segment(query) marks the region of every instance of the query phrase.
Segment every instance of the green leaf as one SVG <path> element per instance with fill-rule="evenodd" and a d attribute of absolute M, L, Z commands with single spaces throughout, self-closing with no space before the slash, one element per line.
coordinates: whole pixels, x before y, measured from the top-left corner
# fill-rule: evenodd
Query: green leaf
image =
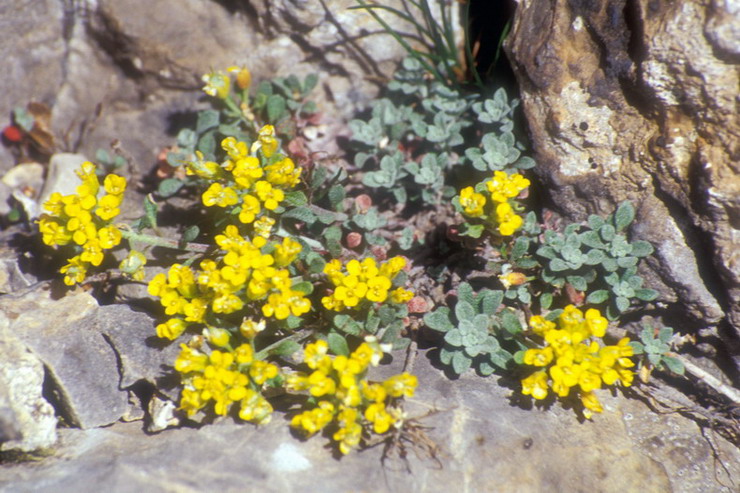
<path fill-rule="evenodd" d="M 308 266 L 309 272 L 314 274 L 323 272 L 326 263 L 322 257 L 322 256 L 315 252 L 311 251 L 306 256 L 304 261 Z"/>
<path fill-rule="evenodd" d="M 455 313 L 456 317 L 459 322 L 466 321 L 472 321 L 476 315 L 476 311 L 473 306 L 469 303 L 462 300 L 458 300 L 455 307 Z"/>
<path fill-rule="evenodd" d="M 181 180 L 174 178 L 168 178 L 161 181 L 158 186 L 158 195 L 164 198 L 170 197 L 174 195 L 181 189 L 184 184 Z"/>
<path fill-rule="evenodd" d="M 630 224 L 632 223 L 635 217 L 635 210 L 633 206 L 630 201 L 625 201 L 620 204 L 614 216 L 616 231 L 621 231 Z"/>
<path fill-rule="evenodd" d="M 603 219 L 599 216 L 595 215 L 591 215 L 588 217 L 588 221 L 589 227 L 593 230 L 597 230 L 602 227 L 605 223 L 604 219 Z"/>
<path fill-rule="evenodd" d="M 530 238 L 523 236 L 517 238 L 511 251 L 511 258 L 516 260 L 523 256 L 528 251 L 530 243 Z"/>
<path fill-rule="evenodd" d="M 571 269 L 570 268 L 567 263 L 563 260 L 559 258 L 555 258 L 550 261 L 549 268 L 554 272 L 559 272 L 567 270 Z"/>
<path fill-rule="evenodd" d="M 584 262 L 587 265 L 598 265 L 602 263 L 606 259 L 606 255 L 602 250 L 594 249 L 587 252 L 586 259 Z"/>
<path fill-rule="evenodd" d="M 580 234 L 579 238 L 582 243 L 592 248 L 601 249 L 605 249 L 606 245 L 602 242 L 597 231 L 591 230 L 593 231 L 586 231 Z"/>
<path fill-rule="evenodd" d="M 440 307 L 434 311 L 426 314 L 423 318 L 425 325 L 431 329 L 442 332 L 447 332 L 455 327 L 450 320 L 450 310 L 446 307 Z"/>
<path fill-rule="evenodd" d="M 149 194 L 145 199 L 144 204 L 145 216 L 149 227 L 157 229 L 157 204 L 153 200 Z"/>
<path fill-rule="evenodd" d="M 526 350 L 520 350 L 516 352 L 515 352 L 513 356 L 513 358 L 514 362 L 518 365 L 523 365 L 524 363 L 524 356 L 526 352 Z"/>
<path fill-rule="evenodd" d="M 549 308 L 551 306 L 553 299 L 553 295 L 549 292 L 545 292 L 540 295 L 539 299 L 540 307 L 545 310 Z"/>
<path fill-rule="evenodd" d="M 593 304 L 599 304 L 603 303 L 609 299 L 609 292 L 606 290 L 597 290 L 592 292 L 588 295 L 586 299 L 586 303 Z"/>
<path fill-rule="evenodd" d="M 478 368 L 479 373 L 483 376 L 488 376 L 492 374 L 495 370 L 495 367 L 491 364 L 484 360 L 479 363 Z"/>
<path fill-rule="evenodd" d="M 358 336 L 362 333 L 362 326 L 351 317 L 351 316 L 343 314 L 338 314 L 333 318 L 334 325 L 337 329 L 348 334 Z"/>
<path fill-rule="evenodd" d="M 586 291 L 588 286 L 586 281 L 583 277 L 579 276 L 567 276 L 566 279 L 571 286 L 578 291 Z"/>
<path fill-rule="evenodd" d="M 282 218 L 292 218 L 310 225 L 314 223 L 317 219 L 316 215 L 312 211 L 306 207 L 301 206 L 293 209 L 289 210 L 282 214 Z"/>
<path fill-rule="evenodd" d="M 327 337 L 327 341 L 329 348 L 333 354 L 337 355 L 348 356 L 350 352 L 346 339 L 341 335 L 335 332 L 330 332 Z"/>
<path fill-rule="evenodd" d="M 472 287 L 469 283 L 463 282 L 458 285 L 457 291 L 457 295 L 458 299 L 462 301 L 470 304 L 473 308 L 477 307 L 478 302 Z"/>
<path fill-rule="evenodd" d="M 637 341 L 630 341 L 629 344 L 633 349 L 634 354 L 636 355 L 643 354 L 644 352 L 644 345 L 641 343 Z"/>
<path fill-rule="evenodd" d="M 341 210 L 342 203 L 344 200 L 346 195 L 343 185 L 337 184 L 330 188 L 328 194 L 329 200 L 332 206 L 336 210 Z"/>
<path fill-rule="evenodd" d="M 200 232 L 200 228 L 196 225 L 192 225 L 185 229 L 181 236 L 181 242 L 186 243 L 191 242 L 197 238 Z"/>
<path fill-rule="evenodd" d="M 601 227 L 599 231 L 601 236 L 604 241 L 611 242 L 614 238 L 616 234 L 615 227 L 610 224 L 606 224 Z"/>
<path fill-rule="evenodd" d="M 501 320 L 503 328 L 512 334 L 517 334 L 522 332 L 522 327 L 518 317 L 514 311 L 508 309 L 501 312 Z"/>
<path fill-rule="evenodd" d="M 463 338 L 461 333 L 459 329 L 454 329 L 447 332 L 444 337 L 445 341 L 452 346 L 457 347 L 463 347 Z"/>
<path fill-rule="evenodd" d="M 662 360 L 671 372 L 679 375 L 683 375 L 685 371 L 684 363 L 678 359 L 674 357 L 670 356 L 663 356 Z"/>
<path fill-rule="evenodd" d="M 658 338 L 661 342 L 665 343 L 669 343 L 669 342 L 673 336 L 673 329 L 670 327 L 664 327 L 659 330 Z"/>
<path fill-rule="evenodd" d="M 307 96 L 316 86 L 318 82 L 318 74 L 314 73 L 310 73 L 305 77 L 302 89 L 302 96 Z"/>
<path fill-rule="evenodd" d="M 313 290 L 313 284 L 308 281 L 303 281 L 292 285 L 292 289 L 296 291 L 300 292 L 306 295 L 312 294 Z"/>
<path fill-rule="evenodd" d="M 618 296 L 615 301 L 615 303 L 616 307 L 619 312 L 623 312 L 627 310 L 630 306 L 630 302 L 628 298 L 622 296 Z"/>
<path fill-rule="evenodd" d="M 199 112 L 197 116 L 196 131 L 197 134 L 202 134 L 210 129 L 218 126 L 220 122 L 220 112 L 213 110 L 205 110 L 200 112 Z"/>
<path fill-rule="evenodd" d="M 441 362 L 446 365 L 451 365 L 451 361 L 453 356 L 455 352 L 454 348 L 450 348 L 446 346 L 442 348 L 441 348 L 439 353 L 440 359 Z"/>
<path fill-rule="evenodd" d="M 301 346 L 296 342 L 292 340 L 285 340 L 280 343 L 274 347 L 270 350 L 270 354 L 281 356 L 288 356 L 293 354 L 301 350 Z"/>
<path fill-rule="evenodd" d="M 286 111 L 286 104 L 285 100 L 283 96 L 273 94 L 267 98 L 267 105 L 266 103 L 268 121 L 272 123 L 277 123 L 285 115 Z"/>
<path fill-rule="evenodd" d="M 463 351 L 458 351 L 453 354 L 451 362 L 452 368 L 456 374 L 461 375 L 469 369 L 472 363 L 472 358 L 468 357 Z"/>
<path fill-rule="evenodd" d="M 477 239 L 481 237 L 486 228 L 482 225 L 474 225 L 467 223 L 463 223 L 462 228 L 459 234 L 461 236 L 465 236 Z"/>
<path fill-rule="evenodd" d="M 659 295 L 658 291 L 651 289 L 635 289 L 634 291 L 637 298 L 643 301 L 652 301 L 656 299 Z"/>
<path fill-rule="evenodd" d="M 637 257 L 645 257 L 653 253 L 654 249 L 652 245 L 646 241 L 639 240 L 632 242 L 632 250 L 631 254 Z"/>
<path fill-rule="evenodd" d="M 296 207 L 303 206 L 307 204 L 308 200 L 304 192 L 300 191 L 293 191 L 285 193 L 283 204 L 290 205 Z"/>
<path fill-rule="evenodd" d="M 478 295 L 480 306 L 480 311 L 489 316 L 493 315 L 501 304 L 504 296 L 504 292 L 499 290 L 495 290 L 484 289 Z"/>

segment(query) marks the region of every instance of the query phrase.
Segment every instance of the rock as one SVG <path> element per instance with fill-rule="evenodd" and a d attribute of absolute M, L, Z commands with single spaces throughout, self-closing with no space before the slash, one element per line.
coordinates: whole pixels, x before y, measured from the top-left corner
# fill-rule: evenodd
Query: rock
<path fill-rule="evenodd" d="M 3 20 L 3 35 L 0 41 L 0 67 L 6 81 L 14 81 L 3 84 L 3 89 L 0 93 L 0 129 L 10 123 L 8 119 L 14 107 L 24 107 L 28 101 L 35 100 L 49 103 L 54 100 L 64 77 L 64 66 L 65 42 L 71 14 L 74 9 L 70 4 L 61 3 L 55 0 L 42 0 L 25 4 L 19 9 L 17 4 L 3 2 L 0 6 L 0 16 Z M 14 157 L 7 147 L 0 145 L 0 175 L 14 165 Z"/>
<path fill-rule="evenodd" d="M 0 246 L 0 294 L 16 292 L 32 285 L 35 280 L 31 274 L 24 272 L 21 268 L 17 252 L 7 247 Z"/>
<path fill-rule="evenodd" d="M 178 397 L 178 391 L 172 388 L 173 384 L 168 379 L 175 360 L 180 351 L 178 344 L 174 343 L 166 344 L 160 339 L 156 337 L 154 321 L 149 315 L 134 311 L 127 305 L 100 306 L 95 315 L 94 326 L 106 339 L 115 352 L 120 368 L 120 389 L 128 389 L 141 380 L 149 382 L 174 399 Z"/>
<path fill-rule="evenodd" d="M 152 433 L 158 433 L 170 427 L 176 426 L 180 424 L 180 419 L 175 414 L 176 406 L 171 400 L 161 399 L 156 395 L 151 398 L 148 406 L 149 422 L 147 426 L 147 432 Z"/>
<path fill-rule="evenodd" d="M 17 296 L 8 294 L 0 299 L 0 307 L 12 321 L 9 329 L 46 365 L 63 408 L 61 412 L 72 425 L 87 428 L 111 424 L 120 418 L 126 410 L 127 396 L 118 386 L 120 377 L 115 352 L 95 326 L 97 303 L 90 294 L 82 292 L 70 294 L 58 300 L 51 299 L 49 291 L 36 289 Z"/>
<path fill-rule="evenodd" d="M 34 452 L 51 447 L 57 440 L 56 426 L 57 422 L 53 407 L 42 396 L 44 373 L 43 364 L 9 331 L 10 321 L 6 315 L 0 312 L 0 378 L 0 451 L 9 451 Z"/>
<path fill-rule="evenodd" d="M 536 171 L 551 189 L 551 199 L 571 220 L 583 220 L 588 213 L 608 214 L 623 200 L 631 200 L 638 208 L 638 217 L 631 233 L 654 244 L 656 253 L 646 277 L 660 278 L 661 301 L 668 302 L 677 297 L 683 308 L 677 319 L 689 314 L 695 328 L 729 322 L 735 331 L 724 331 L 728 353 L 740 354 L 740 305 L 731 301 L 740 298 L 740 265 L 737 246 L 740 231 L 736 220 L 740 211 L 740 169 L 738 162 L 740 122 L 737 118 L 737 88 L 740 81 L 737 52 L 737 8 L 734 2 L 691 1 L 668 3 L 643 0 L 638 2 L 519 2 L 506 48 L 520 84 L 522 100 L 538 162 Z"/>
<path fill-rule="evenodd" d="M 526 409 L 516 405 L 510 391 L 493 378 L 482 378 L 470 373 L 453 382 L 432 366 L 424 353 L 416 359 L 414 370 L 421 383 L 416 397 L 406 405 L 407 414 L 426 427 L 405 438 L 407 464 L 392 453 L 382 465 L 383 445 L 337 459 L 324 447 L 328 440 L 320 435 L 303 441 L 290 434 L 287 420 L 276 414 L 271 424 L 261 427 L 234 423 L 230 417 L 200 428 L 168 429 L 156 435 L 147 435 L 137 423 L 118 423 L 108 428 L 87 430 L 63 429 L 56 455 L 30 467 L 18 464 L 0 468 L 0 484 L 12 485 L 12 491 L 35 491 L 42 488 L 74 492 L 94 483 L 99 490 L 122 491 L 144 489 L 244 491 L 245 486 L 267 492 L 328 491 L 510 491 L 520 493 L 548 491 L 591 491 L 612 492 L 635 491 L 688 493 L 698 491 L 731 492 L 715 480 L 712 451 L 693 422 L 680 415 L 658 416 L 640 401 L 599 393 L 606 410 L 591 422 L 579 423 L 574 413 L 557 404 L 549 409 Z M 740 452 L 719 436 L 712 439 L 718 454 L 734 478 L 740 473 Z M 436 446 L 435 459 L 423 450 L 424 443 Z M 382 367 L 380 373 L 397 373 L 400 357 L 394 367 Z M 647 440 L 634 443 L 635 432 Z M 730 483 L 720 471 L 719 480 Z"/>

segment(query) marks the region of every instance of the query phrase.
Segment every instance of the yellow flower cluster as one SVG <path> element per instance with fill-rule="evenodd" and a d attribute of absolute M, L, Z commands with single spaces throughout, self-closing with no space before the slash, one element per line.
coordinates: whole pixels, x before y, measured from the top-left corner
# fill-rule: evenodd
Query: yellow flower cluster
<path fill-rule="evenodd" d="M 405 372 L 391 377 L 382 382 L 370 382 L 365 377 L 369 366 L 377 366 L 383 355 L 383 350 L 374 338 L 369 338 L 349 356 L 328 356 L 328 343 L 320 340 L 305 347 L 304 363 L 313 371 L 309 373 L 295 373 L 287 377 L 287 388 L 296 391 L 307 390 L 316 403 L 315 407 L 294 416 L 290 425 L 310 436 L 334 424 L 331 428 L 332 438 L 337 443 L 342 454 L 346 454 L 359 444 L 365 426 L 378 434 L 386 433 L 391 426 L 400 426 L 404 418 L 402 410 L 394 404 L 398 398 L 413 396 L 418 378 Z"/>
<path fill-rule="evenodd" d="M 265 125 L 259 132 L 258 138 L 249 148 L 246 142 L 238 141 L 233 137 L 226 137 L 221 144 L 227 155 L 227 159 L 221 164 L 203 160 L 202 154 L 197 153 L 197 160 L 187 163 L 187 173 L 204 178 L 213 182 L 202 195 L 202 201 L 205 206 L 228 208 L 230 212 L 237 214 L 240 222 L 251 225 L 258 236 L 268 238 L 275 221 L 268 213 L 276 210 L 285 198 L 285 191 L 294 187 L 300 182 L 301 170 L 290 158 L 277 153 L 278 143 L 273 125 Z"/>
<path fill-rule="evenodd" d="M 502 171 L 495 171 L 493 178 L 484 182 L 489 193 L 492 206 L 492 212 L 491 216 L 496 222 L 499 234 L 503 236 L 511 236 L 523 223 L 522 218 L 516 214 L 514 208 L 511 203 L 511 199 L 515 199 L 520 193 L 530 185 L 530 181 L 517 173 L 510 175 Z M 481 193 L 477 193 L 473 187 L 467 187 L 460 191 L 459 200 L 465 214 L 471 217 L 487 217 L 484 209 L 488 199 Z"/>
<path fill-rule="evenodd" d="M 263 425 L 270 421 L 273 408 L 260 392 L 265 382 L 278 376 L 280 371 L 276 365 L 255 358 L 253 348 L 250 344 L 242 344 L 232 351 L 213 350 L 208 354 L 183 344 L 181 352 L 175 362 L 175 369 L 183 375 L 183 387 L 180 406 L 190 417 L 202 409 L 212 401 L 215 414 L 223 416 L 227 414 L 232 404 L 239 403 L 240 408 L 239 415 L 241 419 Z"/>
<path fill-rule="evenodd" d="M 290 272 L 287 268 L 298 256 L 302 245 L 286 237 L 280 244 L 267 244 L 263 241 L 252 241 L 240 235 L 236 226 L 228 225 L 222 235 L 216 235 L 215 240 L 225 254 L 218 262 L 208 259 L 200 261 L 200 271 L 178 264 L 172 265 L 167 274 L 157 274 L 148 284 L 148 293 L 159 297 L 166 314 L 173 317 L 166 322 L 157 326 L 157 336 L 173 340 L 180 336 L 190 323 L 210 324 L 211 320 L 222 314 L 231 314 L 242 310 L 249 301 L 263 301 L 261 311 L 264 316 L 283 320 L 292 315 L 299 316 L 309 311 L 312 305 L 303 292 L 294 290 Z M 209 326 L 209 334 L 215 334 L 219 332 Z M 273 247 L 272 253 L 262 252 Z M 224 346 L 215 338 L 216 345 Z M 261 250 L 257 244 L 263 245 Z"/>
<path fill-rule="evenodd" d="M 600 388 L 602 384 L 611 385 L 618 383 L 626 387 L 631 386 L 635 373 L 630 369 L 635 365 L 629 357 L 634 354 L 628 338 L 621 339 L 617 345 L 602 346 L 594 339 L 601 339 L 605 334 L 608 322 L 597 309 L 588 309 L 585 314 L 573 305 L 568 305 L 557 319 L 557 324 L 540 316 L 532 316 L 529 325 L 533 332 L 544 339 L 546 345 L 541 349 L 528 349 L 524 355 L 524 364 L 543 368 L 522 380 L 522 393 L 540 400 L 546 398 L 550 389 L 560 397 L 567 397 L 573 389 L 580 398 L 584 408 L 584 415 L 589 419 L 593 412 L 602 412 L 602 406 L 593 391 Z"/>
<path fill-rule="evenodd" d="M 64 284 L 71 285 L 84 281 L 90 266 L 99 266 L 104 258 L 103 250 L 115 248 L 120 242 L 122 237 L 119 229 L 110 223 L 119 213 L 126 186 L 126 178 L 112 174 L 106 176 L 103 183 L 104 194 L 98 198 L 100 185 L 96 172 L 96 166 L 90 162 L 84 162 L 76 173 L 82 182 L 76 189 L 76 193 L 64 196 L 54 192 L 44 204 L 45 213 L 40 217 L 39 226 L 43 242 L 50 246 L 74 245 L 77 254 L 68 260 L 69 263 L 59 270 L 65 275 Z"/>
<path fill-rule="evenodd" d="M 397 256 L 378 266 L 374 258 L 367 258 L 360 262 L 354 259 L 348 262 L 343 273 L 342 264 L 339 260 L 333 259 L 325 265 L 324 272 L 335 287 L 332 294 L 322 298 L 322 303 L 326 309 L 337 311 L 358 306 L 363 299 L 373 302 L 385 302 L 390 295 L 391 301 L 398 304 L 408 302 L 413 296 L 413 292 L 400 288 L 390 291 L 394 277 L 406 266 L 405 257 Z"/>

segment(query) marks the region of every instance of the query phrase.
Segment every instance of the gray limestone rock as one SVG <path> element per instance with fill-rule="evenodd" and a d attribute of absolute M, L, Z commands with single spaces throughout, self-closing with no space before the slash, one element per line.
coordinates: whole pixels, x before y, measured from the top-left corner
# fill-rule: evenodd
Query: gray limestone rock
<path fill-rule="evenodd" d="M 20 295 L 6 295 L 0 299 L 0 308 L 12 320 L 10 329 L 47 368 L 63 408 L 59 411 L 74 425 L 84 428 L 108 425 L 119 419 L 126 412 L 127 394 L 119 389 L 119 371 L 115 352 L 95 326 L 97 303 L 90 294 L 82 292 L 70 294 L 58 300 L 53 300 L 48 289 L 32 289 Z"/>
<path fill-rule="evenodd" d="M 43 364 L 27 350 L 24 344 L 9 331 L 10 321 L 5 314 L 0 313 L 0 385 L 0 451 L 11 451 L 32 452 L 51 447 L 57 440 L 56 426 L 57 422 L 54 409 L 42 396 L 44 373 Z"/>

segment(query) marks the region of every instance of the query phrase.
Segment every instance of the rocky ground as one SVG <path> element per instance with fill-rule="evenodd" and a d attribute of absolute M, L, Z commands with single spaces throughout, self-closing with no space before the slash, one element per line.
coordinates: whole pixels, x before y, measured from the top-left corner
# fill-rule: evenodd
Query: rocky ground
<path fill-rule="evenodd" d="M 156 340 L 152 315 L 118 297 L 100 302 L 83 290 L 64 293 L 40 259 L 26 229 L 15 225 L 0 237 L 0 442 L 0 491 L 467 491 L 618 491 L 733 492 L 740 488 L 737 405 L 696 380 L 659 378 L 628 392 L 604 396 L 605 412 L 584 423 L 561 405 L 531 408 L 517 399 L 516 383 L 500 377 L 480 378 L 471 372 L 451 381 L 436 365 L 434 351 L 422 347 L 409 358 L 403 352 L 379 372 L 394 373 L 409 361 L 419 380 L 418 392 L 405 408 L 417 426 L 393 440 L 338 459 L 319 436 L 306 441 L 293 436 L 279 415 L 265 428 L 237 424 L 229 418 L 199 428 L 181 421 L 173 410 L 178 390 L 170 369 L 178 348 Z M 725 157 L 736 150 L 737 123 L 729 118 L 726 86 L 737 88 L 737 48 L 731 14 L 696 1 L 675 9 L 638 1 L 622 27 L 635 34 L 629 43 L 608 25 L 607 12 L 569 10 L 554 0 L 538 16 L 522 1 L 509 45 L 544 182 L 551 188 L 552 202 L 566 217 L 609 211 L 626 197 L 640 204 L 637 232 L 657 245 L 657 253 L 645 276 L 662 295 L 651 311 L 699 339 L 688 357 L 730 388 L 737 373 L 737 228 L 737 162 Z M 8 75 L 0 99 L 0 115 L 34 99 L 49 109 L 46 131 L 29 154 L 39 162 L 13 168 L 19 156 L 0 146 L 0 214 L 8 213 L 6 198 L 24 192 L 31 201 L 73 182 L 46 169 L 71 169 L 115 140 L 129 159 L 132 176 L 150 173 L 162 148 L 172 142 L 179 121 L 204 104 L 199 100 L 200 74 L 210 69 L 245 62 L 257 77 L 320 72 L 320 89 L 315 93 L 322 119 L 310 149 L 341 156 L 340 140 L 348 134 L 345 122 L 372 100 L 403 54 L 389 39 L 368 34 L 379 30 L 371 19 L 346 10 L 351 0 L 267 1 L 234 2 L 197 0 L 149 2 L 142 0 L 79 2 L 47 0 L 0 7 L 0 22 L 7 34 L 0 42 L 0 65 Z M 712 33 L 678 50 L 670 34 L 680 27 Z M 637 111 L 632 96 L 636 87 L 656 97 L 650 112 Z M 676 70 L 675 51 L 695 72 Z M 437 227 L 432 217 L 416 221 L 425 232 Z M 700 72 L 704 97 L 697 88 L 696 71 Z M 120 295 L 142 296 L 135 288 Z M 683 140 L 670 132 L 680 127 Z M 642 32 L 633 26 L 642 18 Z"/>

